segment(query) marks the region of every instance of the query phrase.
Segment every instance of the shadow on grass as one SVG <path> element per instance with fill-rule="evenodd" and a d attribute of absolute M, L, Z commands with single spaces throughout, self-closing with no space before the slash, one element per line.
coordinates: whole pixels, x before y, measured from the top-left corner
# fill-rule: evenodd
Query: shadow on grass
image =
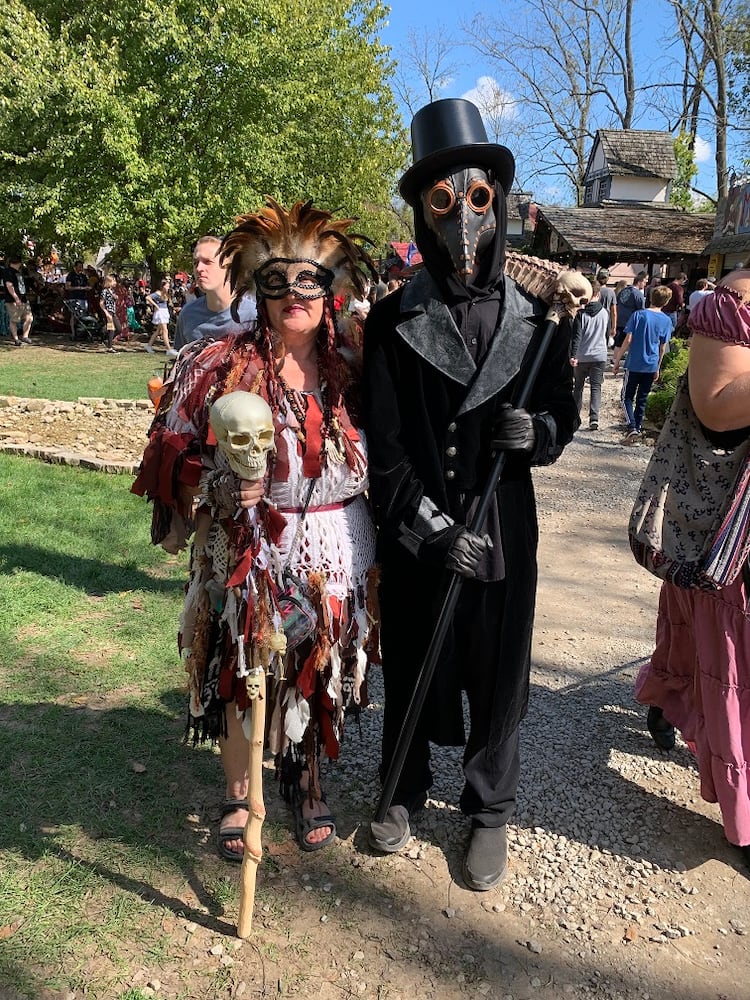
<path fill-rule="evenodd" d="M 158 934 L 164 913 L 188 919 L 213 934 L 234 935 L 234 921 L 227 920 L 217 881 L 238 883 L 238 869 L 213 864 L 213 823 L 208 847 L 199 844 L 189 819 L 195 812 L 210 813 L 221 795 L 217 757 L 183 745 L 182 692 L 169 690 L 159 708 L 0 704 L 0 731 L 4 751 L 0 765 L 0 864 L 10 858 L 18 875 L 14 900 L 25 923 L 10 940 L 0 968 L 21 996 L 41 999 L 57 966 L 39 943 L 53 918 L 63 925 L 65 955 L 85 962 L 85 948 L 74 940 L 82 913 L 106 923 L 106 907 L 114 891 L 155 908 L 152 915 L 139 910 L 118 925 L 117 947 L 134 963 Z M 600 984 L 613 974 L 595 953 L 580 953 L 573 968 L 563 954 L 545 946 L 544 954 L 530 954 L 515 918 L 489 914 L 481 925 L 461 918 L 446 920 L 420 891 L 420 872 L 403 884 L 390 876 L 390 859 L 380 859 L 371 867 L 352 867 L 352 853 L 342 848 L 304 856 L 286 843 L 280 854 L 267 857 L 259 879 L 254 936 L 261 941 L 287 940 L 300 946 L 320 935 L 320 959 L 304 968 L 310 989 L 324 972 L 333 934 L 355 927 L 376 928 L 379 943 L 370 978 L 396 986 L 402 973 L 416 983 L 429 976 L 436 997 L 456 996 L 456 974 L 503 987 L 514 995 L 524 995 L 535 978 L 554 985 L 558 996 L 589 981 Z M 603 710 L 625 682 L 619 669 L 599 678 L 599 685 L 573 683 L 564 691 L 534 690 L 528 738 L 544 737 L 536 764 L 553 773 L 565 766 L 571 799 L 549 810 L 529 782 L 524 826 L 542 825 L 577 839 L 581 812 L 591 815 L 581 798 L 612 805 L 615 818 L 625 798 L 631 818 L 654 816 L 659 799 L 607 772 L 611 739 L 626 752 L 633 749 L 635 734 L 630 723 Z M 277 960 L 246 955 L 244 974 L 270 981 L 287 977 L 284 954 Z M 680 843 L 687 864 L 698 862 L 697 828 L 713 824 L 691 814 L 692 844 Z M 643 989 L 643 984 L 632 969 L 617 974 L 616 990 Z M 587 721 L 590 739 L 580 739 L 571 753 L 571 722 Z M 649 856 L 662 862 L 664 831 L 649 845 Z M 619 850 L 622 829 L 606 824 L 611 849 Z M 345 769 L 336 783 L 346 810 Z M 688 1000 L 703 996 L 687 985 L 679 994 Z M 459 854 L 451 847 L 445 852 L 453 871 Z M 669 803 L 668 818 L 673 822 L 683 810 Z M 350 828 L 357 843 L 363 839 L 364 825 Z M 591 715 L 591 704 L 600 694 L 600 711 Z M 430 928 L 427 940 L 416 934 L 420 926 Z M 33 971 L 26 967 L 28 956 L 37 956 Z M 9 886 L 16 874 L 9 871 L 2 881 Z M 356 767 L 356 748 L 350 747 L 351 765 Z M 320 925 L 321 914 L 328 914 L 328 929 Z M 624 846 L 634 858 L 641 848 Z M 265 906 L 272 912 L 266 925 Z"/>
<path fill-rule="evenodd" d="M 43 575 L 80 589 L 86 593 L 100 595 L 125 591 L 140 590 L 158 593 L 173 593 L 184 590 L 185 570 L 181 565 L 175 568 L 174 577 L 162 577 L 148 573 L 133 563 L 118 564 L 69 554 L 29 544 L 0 544 L 0 565 L 7 574 L 19 570 Z"/>

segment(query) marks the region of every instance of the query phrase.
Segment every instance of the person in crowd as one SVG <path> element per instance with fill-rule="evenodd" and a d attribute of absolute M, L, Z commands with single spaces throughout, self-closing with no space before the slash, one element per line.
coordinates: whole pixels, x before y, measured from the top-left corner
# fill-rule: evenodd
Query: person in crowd
<path fill-rule="evenodd" d="M 6 262 L 4 256 L 0 253 L 0 280 L 2 283 L 2 294 L 0 294 L 0 338 L 11 337 L 11 331 L 9 318 L 5 299 L 6 295 L 5 282 Z M 17 337 L 17 330 L 15 334 Z"/>
<path fill-rule="evenodd" d="M 89 314 L 89 279 L 82 260 L 76 260 L 72 268 L 65 277 L 65 299 L 68 305 L 70 313 L 70 320 L 71 336 L 75 338 L 75 326 L 77 317 Z"/>
<path fill-rule="evenodd" d="M 663 307 L 671 298 L 671 289 L 665 285 L 655 287 L 651 296 L 651 306 L 633 313 L 627 323 L 624 331 L 625 339 L 614 353 L 614 375 L 618 374 L 621 358 L 626 355 L 625 368 L 627 372 L 622 398 L 628 426 L 622 443 L 631 445 L 640 440 L 648 395 L 658 375 L 663 357 L 672 334 L 672 320 L 664 314 Z"/>
<path fill-rule="evenodd" d="M 662 312 L 670 317 L 673 331 L 675 330 L 682 315 L 685 304 L 685 290 L 688 280 L 686 272 L 680 272 L 666 287 L 670 288 L 672 294 L 669 300 L 664 306 Z"/>
<path fill-rule="evenodd" d="M 132 296 L 126 279 L 121 275 L 114 275 L 115 283 L 112 289 L 115 300 L 117 322 L 119 326 L 114 339 L 116 341 L 126 342 L 130 340 L 131 334 L 128 310 L 133 304 Z"/>
<path fill-rule="evenodd" d="M 654 288 L 662 284 L 662 277 L 658 274 L 654 274 L 648 282 L 644 289 L 644 297 L 646 306 L 650 305 L 651 294 Z"/>
<path fill-rule="evenodd" d="M 366 318 L 370 308 L 371 304 L 369 297 L 370 289 L 369 284 L 360 298 L 355 297 L 351 298 L 348 305 L 348 309 L 350 313 L 358 322 L 363 323 Z"/>
<path fill-rule="evenodd" d="M 203 294 L 186 303 L 177 319 L 174 347 L 178 352 L 186 343 L 207 338 L 217 340 L 244 328 L 256 318 L 257 312 L 253 296 L 246 296 L 235 304 L 237 319 L 232 314 L 232 293 L 226 268 L 219 261 L 221 240 L 214 236 L 203 236 L 196 242 L 193 253 L 193 264 L 195 279 Z"/>
<path fill-rule="evenodd" d="M 647 272 L 641 271 L 636 276 L 632 285 L 626 285 L 617 296 L 616 305 L 617 309 L 616 318 L 616 332 L 614 340 L 614 346 L 616 350 L 621 347 L 626 335 L 625 328 L 632 315 L 637 311 L 646 308 L 645 298 L 643 290 L 648 277 Z"/>
<path fill-rule="evenodd" d="M 347 232 L 350 223 L 300 200 L 289 211 L 270 198 L 260 213 L 244 215 L 223 241 L 219 265 L 229 267 L 235 307 L 248 292 L 257 296 L 257 322 L 217 341 L 188 343 L 180 353 L 166 386 L 134 492 L 154 500 L 152 539 L 176 552 L 194 527 L 190 577 L 180 628 L 180 646 L 189 676 L 191 723 L 196 741 L 219 739 L 227 789 L 218 836 L 219 854 L 231 861 L 242 861 L 242 832 L 247 819 L 248 747 L 243 724 L 251 703 L 247 680 L 258 664 L 271 673 L 268 701 L 268 743 L 274 753 L 282 791 L 293 810 L 297 838 L 302 851 L 316 851 L 334 842 L 337 829 L 321 784 L 321 760 L 338 758 L 345 716 L 366 702 L 366 671 L 379 650 L 374 559 L 375 534 L 366 493 L 368 486 L 367 449 L 361 423 L 357 358 L 338 333 L 333 294 L 361 292 L 372 262 Z M 245 479 L 233 472 L 209 425 L 209 405 L 233 390 L 257 393 L 270 404 L 273 424 L 265 430 L 273 447 L 266 476 Z M 293 650 L 281 640 L 277 601 L 287 566 L 314 604 L 313 633 Z"/>
<path fill-rule="evenodd" d="M 614 338 L 616 330 L 617 320 L 617 311 L 615 290 L 608 285 L 610 274 L 609 270 L 602 268 L 597 274 L 596 279 L 599 285 L 599 298 L 608 318 L 608 324 L 606 346 L 611 347 L 614 345 Z"/>
<path fill-rule="evenodd" d="M 379 275 L 377 282 L 373 284 L 370 294 L 371 303 L 379 301 L 388 294 L 388 286 L 382 275 Z"/>
<path fill-rule="evenodd" d="M 529 365 L 547 308 L 504 274 L 506 239 L 506 197 L 514 177 L 515 163 L 508 148 L 488 141 L 479 110 L 469 100 L 440 100 L 418 110 L 411 125 L 414 163 L 400 180 L 401 194 L 414 211 L 416 240 L 425 265 L 405 286 L 372 306 L 364 328 L 364 415 L 370 453 L 370 493 L 377 523 L 385 696 L 381 779 L 389 773 L 402 724 L 434 629 L 447 582 L 443 569 L 465 578 L 433 680 L 385 820 L 370 823 L 370 843 L 378 852 L 397 852 L 409 842 L 411 816 L 424 805 L 431 784 L 430 741 L 442 745 L 464 744 L 462 688 L 468 695 L 470 729 L 463 759 L 464 784 L 459 806 L 472 823 L 462 868 L 466 886 L 477 891 L 489 890 L 503 878 L 507 860 L 506 825 L 513 813 L 519 778 L 519 725 L 526 712 L 536 583 L 536 514 L 530 467 L 555 461 L 573 436 L 579 422 L 572 390 L 568 323 L 545 356 L 526 410 L 512 404 Z M 507 463 L 480 534 L 467 527 L 489 477 L 493 450 L 507 452 Z"/>
<path fill-rule="evenodd" d="M 137 325 L 143 329 L 146 329 L 148 325 L 148 314 L 147 295 L 149 290 L 144 279 L 139 279 L 135 281 L 132 292 L 134 313 Z"/>
<path fill-rule="evenodd" d="M 610 317 L 601 298 L 601 287 L 597 279 L 591 278 L 592 293 L 591 300 L 576 317 L 573 324 L 573 335 L 571 343 L 571 364 L 574 370 L 574 396 L 579 415 L 582 409 L 584 384 L 588 378 L 590 390 L 589 413 L 589 430 L 595 431 L 599 429 L 599 414 L 601 403 L 602 388 L 607 360 L 607 346 Z"/>
<path fill-rule="evenodd" d="M 23 271 L 23 264 L 19 255 L 8 255 L 8 266 L 4 274 L 3 288 L 12 342 L 17 346 L 26 346 L 30 344 L 30 335 L 33 319 L 32 309 L 28 299 L 26 277 Z"/>
<path fill-rule="evenodd" d="M 167 357 L 176 357 L 177 351 L 171 348 L 169 338 L 169 325 L 171 318 L 171 282 L 169 278 L 164 278 L 160 282 L 157 290 L 146 295 L 146 302 L 154 309 L 151 320 L 153 331 L 144 349 L 149 353 L 154 353 L 154 342 L 159 335 L 164 345 Z"/>
<path fill-rule="evenodd" d="M 107 336 L 107 349 L 109 353 L 117 353 L 114 347 L 114 341 L 121 329 L 119 319 L 117 315 L 117 305 L 115 291 L 117 281 L 113 275 L 106 275 L 102 280 L 99 301 L 99 309 L 104 319 Z"/>
<path fill-rule="evenodd" d="M 688 310 L 692 311 L 701 299 L 707 295 L 711 294 L 715 288 L 711 286 L 707 278 L 700 278 L 696 283 L 696 289 L 689 295 L 687 306 Z"/>
<path fill-rule="evenodd" d="M 748 604 L 748 572 L 746 567 L 733 584 L 717 590 L 685 589 L 665 581 L 660 590 L 655 649 L 648 663 L 641 668 L 635 684 L 636 700 L 649 708 L 649 730 L 663 750 L 674 746 L 674 727 L 678 729 L 696 755 L 702 799 L 719 804 L 726 839 L 741 850 L 746 864 L 750 869 L 750 615 Z M 713 296 L 702 297 L 690 311 L 691 342 L 688 375 L 690 399 L 696 414 L 717 448 L 733 449 L 750 435 L 750 271 L 746 265 L 722 278 Z"/>

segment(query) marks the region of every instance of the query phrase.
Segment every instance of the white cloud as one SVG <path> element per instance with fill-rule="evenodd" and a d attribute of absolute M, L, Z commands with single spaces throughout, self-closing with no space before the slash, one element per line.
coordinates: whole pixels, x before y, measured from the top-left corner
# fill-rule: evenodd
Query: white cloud
<path fill-rule="evenodd" d="M 714 154 L 711 145 L 699 136 L 696 134 L 694 149 L 695 160 L 697 164 L 705 163 L 713 161 Z"/>
<path fill-rule="evenodd" d="M 517 103 L 510 93 L 502 89 L 495 79 L 490 76 L 482 76 L 477 81 L 475 86 L 461 96 L 473 103 L 480 109 L 483 117 L 492 119 L 496 124 L 513 121 L 518 117 Z"/>

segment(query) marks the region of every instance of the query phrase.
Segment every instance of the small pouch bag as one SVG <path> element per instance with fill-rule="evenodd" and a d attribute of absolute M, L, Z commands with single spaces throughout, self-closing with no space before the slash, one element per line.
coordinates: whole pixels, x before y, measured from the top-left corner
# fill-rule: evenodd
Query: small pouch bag
<path fill-rule="evenodd" d="M 746 563 L 750 552 L 750 438 L 732 450 L 724 450 L 712 444 L 696 417 L 689 397 L 687 373 L 679 381 L 674 401 L 648 463 L 629 521 L 629 542 L 636 561 L 654 575 L 679 587 L 718 590 L 732 583 Z"/>
<path fill-rule="evenodd" d="M 317 628 L 317 616 L 313 603 L 305 592 L 302 581 L 287 569 L 284 573 L 284 587 L 277 595 L 277 604 L 282 620 L 282 627 L 287 640 L 287 651 L 291 651 L 313 635 Z"/>

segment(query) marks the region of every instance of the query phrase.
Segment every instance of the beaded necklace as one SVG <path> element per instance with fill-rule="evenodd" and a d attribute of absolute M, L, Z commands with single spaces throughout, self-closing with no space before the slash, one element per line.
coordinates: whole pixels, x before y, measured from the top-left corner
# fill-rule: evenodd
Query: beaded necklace
<path fill-rule="evenodd" d="M 304 404 L 301 400 L 305 394 L 291 388 L 280 373 L 278 371 L 276 378 L 281 389 L 297 422 L 296 436 L 303 446 L 306 444 L 306 429 L 305 425 L 306 413 L 306 408 Z"/>

